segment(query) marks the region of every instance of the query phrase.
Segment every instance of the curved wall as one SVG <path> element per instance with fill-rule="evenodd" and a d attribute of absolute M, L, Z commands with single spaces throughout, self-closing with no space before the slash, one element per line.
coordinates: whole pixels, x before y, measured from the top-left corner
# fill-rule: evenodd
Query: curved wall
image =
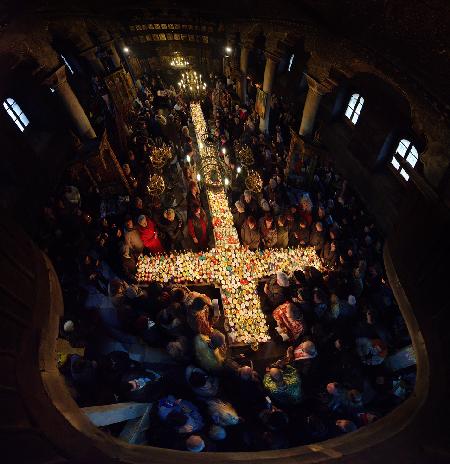
<path fill-rule="evenodd" d="M 250 462 L 259 463 L 283 460 L 283 463 L 306 462 L 352 462 L 379 463 L 380 458 L 387 457 L 413 463 L 440 462 L 440 455 L 431 456 L 426 442 L 431 438 L 438 439 L 437 423 L 428 420 L 445 394 L 445 385 L 438 388 L 443 367 L 440 361 L 440 349 L 429 324 L 419 325 L 429 307 L 413 306 L 394 260 L 402 257 L 396 252 L 392 253 L 393 241 L 388 241 L 384 252 L 386 269 L 411 334 L 417 358 L 417 382 L 414 394 L 393 412 L 371 425 L 351 434 L 317 444 L 277 451 L 252 453 L 203 453 L 199 455 L 156 448 L 127 445 L 105 434 L 90 423 L 70 396 L 56 367 L 55 356 L 55 344 L 58 331 L 59 318 L 63 311 L 60 287 L 51 263 L 15 225 L 2 221 L 0 225 L 0 247 L 2 259 L 0 278 L 1 317 L 0 386 L 0 441 L 3 462 L 63 462 L 67 459 L 76 462 L 170 463 L 176 460 L 181 463 L 207 462 L 224 463 Z"/>

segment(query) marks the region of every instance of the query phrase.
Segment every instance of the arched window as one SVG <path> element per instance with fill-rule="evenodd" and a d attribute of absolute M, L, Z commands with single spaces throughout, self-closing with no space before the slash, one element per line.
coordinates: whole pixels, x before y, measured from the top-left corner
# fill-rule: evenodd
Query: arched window
<path fill-rule="evenodd" d="M 19 128 L 23 132 L 25 128 L 29 123 L 28 119 L 21 109 L 19 105 L 11 98 L 7 98 L 3 103 L 5 109 L 11 118 Z"/>
<path fill-rule="evenodd" d="M 408 182 L 410 175 L 406 172 L 415 166 L 419 158 L 417 150 L 411 142 L 405 139 L 401 139 L 399 143 L 395 152 L 392 158 L 391 163 L 394 169 Z"/>
<path fill-rule="evenodd" d="M 357 94 L 353 94 L 350 99 L 346 110 L 345 115 L 354 125 L 357 121 L 364 103 L 364 99 L 361 95 Z"/>

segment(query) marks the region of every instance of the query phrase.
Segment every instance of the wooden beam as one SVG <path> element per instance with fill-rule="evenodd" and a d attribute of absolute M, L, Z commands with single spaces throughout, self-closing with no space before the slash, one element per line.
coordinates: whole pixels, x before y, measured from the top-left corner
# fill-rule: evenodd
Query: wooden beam
<path fill-rule="evenodd" d="M 150 414 L 152 407 L 151 403 L 147 408 L 144 414 L 140 417 L 135 419 L 129 420 L 126 424 L 119 437 L 119 439 L 131 444 L 138 444 L 140 445 L 148 443 L 145 434 L 149 427 L 150 421 Z"/>
<path fill-rule="evenodd" d="M 81 408 L 84 414 L 86 414 L 92 423 L 97 426 L 104 426 L 129 420 L 139 418 L 146 412 L 150 405 L 149 403 L 144 403 L 128 402 L 126 403 L 121 403 L 106 405 Z"/>

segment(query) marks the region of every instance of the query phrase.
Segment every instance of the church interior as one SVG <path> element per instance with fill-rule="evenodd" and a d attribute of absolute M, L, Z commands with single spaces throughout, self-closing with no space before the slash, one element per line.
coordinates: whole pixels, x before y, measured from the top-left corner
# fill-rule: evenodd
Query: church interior
<path fill-rule="evenodd" d="M 447 289 L 450 224 L 450 4 L 445 0 L 247 0 L 222 2 L 162 0 L 7 1 L 0 8 L 0 210 L 0 462 L 5 463 L 61 464 L 66 463 L 292 463 L 450 463 L 450 387 Z"/>

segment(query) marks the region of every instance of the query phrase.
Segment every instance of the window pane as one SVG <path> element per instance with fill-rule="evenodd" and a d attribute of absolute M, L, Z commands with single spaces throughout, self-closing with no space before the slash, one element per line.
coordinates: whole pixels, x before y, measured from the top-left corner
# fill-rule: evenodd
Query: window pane
<path fill-rule="evenodd" d="M 23 113 L 20 115 L 20 119 L 24 127 L 26 127 L 29 123 L 29 121 L 27 117 L 26 117 L 24 113 Z"/>
<path fill-rule="evenodd" d="M 345 116 L 349 119 L 351 118 L 353 111 L 353 109 L 349 107 L 348 107 L 345 113 Z"/>
<path fill-rule="evenodd" d="M 407 148 L 402 142 L 400 142 L 397 148 L 396 153 L 397 153 L 402 157 L 403 157 L 404 159 Z"/>
<path fill-rule="evenodd" d="M 356 112 L 355 112 L 352 119 L 352 123 L 355 124 L 356 124 L 357 120 L 358 120 L 359 114 Z"/>
<path fill-rule="evenodd" d="M 406 149 L 410 146 L 411 142 L 405 139 L 402 139 L 400 142 L 400 144 L 404 145 Z"/>
<path fill-rule="evenodd" d="M 359 96 L 358 94 L 353 94 L 349 102 L 348 107 L 351 107 L 353 109 L 355 106 Z"/>
<path fill-rule="evenodd" d="M 9 105 L 11 105 L 15 103 L 13 99 L 11 98 L 7 98 L 7 100 L 6 100 Z"/>
<path fill-rule="evenodd" d="M 359 116 L 363 105 L 363 102 L 360 101 L 356 109 L 356 112 Z"/>
<path fill-rule="evenodd" d="M 410 152 L 407 157 L 406 160 L 413 168 L 415 166 L 418 160 L 412 153 L 413 152 Z"/>
<path fill-rule="evenodd" d="M 391 161 L 391 163 L 395 168 L 396 169 L 398 170 L 400 166 L 399 162 L 396 160 L 395 156 L 394 156 Z"/>
<path fill-rule="evenodd" d="M 409 180 L 409 176 L 404 169 L 401 169 L 400 173 L 405 180 L 407 181 Z"/>

